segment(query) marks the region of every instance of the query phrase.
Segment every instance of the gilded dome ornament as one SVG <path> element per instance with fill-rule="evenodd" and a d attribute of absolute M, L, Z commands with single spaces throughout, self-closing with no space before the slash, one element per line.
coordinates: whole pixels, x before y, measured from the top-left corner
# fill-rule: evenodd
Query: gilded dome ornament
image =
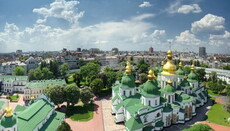
<path fill-rule="evenodd" d="M 149 70 L 148 75 L 148 80 L 151 81 L 155 78 L 154 72 L 151 70 Z"/>
<path fill-rule="evenodd" d="M 12 116 L 12 109 L 9 105 L 9 103 L 8 101 L 7 107 L 5 109 L 5 114 L 6 112 L 5 116 L 8 117 Z"/>
<path fill-rule="evenodd" d="M 131 67 L 130 62 L 127 61 L 126 71 L 125 69 L 125 71 L 127 75 L 130 75 L 131 71 Z"/>
<path fill-rule="evenodd" d="M 171 50 L 170 49 L 167 53 L 167 61 L 165 65 L 163 67 L 163 72 L 160 74 L 167 75 L 175 75 L 176 73 L 176 66 L 173 64 L 172 57 L 173 54 Z"/>

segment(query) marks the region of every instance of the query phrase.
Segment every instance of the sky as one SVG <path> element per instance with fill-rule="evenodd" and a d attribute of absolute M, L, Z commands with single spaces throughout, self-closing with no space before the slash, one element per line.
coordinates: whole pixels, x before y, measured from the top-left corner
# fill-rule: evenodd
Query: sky
<path fill-rule="evenodd" d="M 230 19 L 229 10 L 230 0 L 70 0 L 0 0 L 0 53 L 14 52 L 18 49 L 25 51 L 57 51 L 66 48 L 70 50 L 75 50 L 79 47 L 83 49 L 96 48 L 103 50 L 110 50 L 115 47 L 123 51 L 146 51 L 149 47 L 153 47 L 157 51 L 167 51 L 170 47 L 170 43 L 172 51 L 179 51 L 184 52 L 193 51 L 198 52 L 198 48 L 202 46 L 206 47 L 207 53 L 215 53 L 230 54 Z"/>

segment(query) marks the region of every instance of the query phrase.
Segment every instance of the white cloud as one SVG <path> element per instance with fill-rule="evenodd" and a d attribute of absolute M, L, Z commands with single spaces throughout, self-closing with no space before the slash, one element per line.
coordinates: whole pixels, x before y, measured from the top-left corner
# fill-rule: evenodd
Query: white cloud
<path fill-rule="evenodd" d="M 189 45 L 198 45 L 202 43 L 202 41 L 197 38 L 195 38 L 197 37 L 188 30 L 183 31 L 185 32 L 181 32 L 179 36 L 176 36 L 176 40 L 175 41 L 182 44 Z"/>
<path fill-rule="evenodd" d="M 214 33 L 223 32 L 225 28 L 224 26 L 225 22 L 225 19 L 222 17 L 211 14 L 208 14 L 204 16 L 201 20 L 197 21 L 196 21 L 193 23 L 192 24 L 191 31 L 194 33 Z"/>
<path fill-rule="evenodd" d="M 152 6 L 150 2 L 148 2 L 144 1 L 143 3 L 138 6 L 142 8 L 147 7 L 151 7 Z"/>
<path fill-rule="evenodd" d="M 168 8 L 167 7 L 165 11 L 169 13 L 170 14 L 178 13 L 177 12 L 178 8 L 180 7 L 181 3 L 183 0 L 177 0 L 173 2 L 173 4 L 172 2 Z"/>
<path fill-rule="evenodd" d="M 216 35 L 210 34 L 209 39 L 209 44 L 212 45 L 219 46 L 224 45 L 228 45 L 223 47 L 230 49 L 228 48 L 230 48 L 230 33 L 227 31 L 224 32 L 224 33 L 220 35 Z"/>
<path fill-rule="evenodd" d="M 142 15 L 123 20 L 115 22 L 110 21 L 89 26 L 84 27 L 76 26 L 72 26 L 68 29 L 64 29 L 48 26 L 44 24 L 36 24 L 31 27 L 27 27 L 21 30 L 14 24 L 6 24 L 4 32 L 0 32 L 0 43 L 1 47 L 5 47 L 4 50 L 0 50 L 2 52 L 6 52 L 13 51 L 18 49 L 22 49 L 26 51 L 31 50 L 29 51 L 40 50 L 59 50 L 66 46 L 69 49 L 75 49 L 79 47 L 85 48 L 96 47 L 100 48 L 104 50 L 110 50 L 112 46 L 116 46 L 119 48 L 130 50 L 139 49 L 139 45 L 142 44 L 148 46 L 147 44 L 151 42 L 151 31 L 155 26 L 151 23 L 143 21 L 147 18 L 155 16 L 147 13 Z M 159 31 L 159 35 L 163 33 L 163 31 Z M 132 48 L 129 47 L 132 46 Z"/>
<path fill-rule="evenodd" d="M 193 13 L 198 13 L 202 12 L 202 11 L 198 4 L 194 4 L 190 5 L 183 5 L 179 8 L 178 8 L 177 12 L 180 13 L 184 14 Z"/>
<path fill-rule="evenodd" d="M 59 0 L 55 0 L 54 2 L 50 4 L 49 8 L 41 7 L 43 8 L 37 8 L 33 9 L 33 12 L 40 14 L 44 17 L 43 19 L 39 19 L 38 18 L 37 23 L 42 23 L 46 22 L 48 17 L 51 17 L 64 19 L 71 23 L 72 24 L 77 24 L 80 17 L 81 18 L 84 14 L 84 12 L 78 12 L 77 8 L 75 6 L 81 2 L 77 1 L 71 1 Z"/>

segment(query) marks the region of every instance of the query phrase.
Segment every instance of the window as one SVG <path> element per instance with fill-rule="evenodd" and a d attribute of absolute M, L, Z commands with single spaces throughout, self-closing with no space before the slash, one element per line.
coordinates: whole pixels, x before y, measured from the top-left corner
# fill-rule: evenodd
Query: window
<path fill-rule="evenodd" d="M 125 91 L 123 91 L 123 95 L 125 95 Z"/>
<path fill-rule="evenodd" d="M 130 97 L 132 95 L 132 91 L 130 91 Z"/>
<path fill-rule="evenodd" d="M 160 113 L 157 113 L 157 117 L 160 117 Z"/>
<path fill-rule="evenodd" d="M 151 106 L 151 101 L 149 101 L 149 106 Z"/>
<path fill-rule="evenodd" d="M 155 101 L 155 105 L 157 105 L 158 104 L 156 99 Z"/>
<path fill-rule="evenodd" d="M 148 122 L 147 119 L 148 115 L 146 115 L 142 118 L 144 118 L 144 123 Z"/>

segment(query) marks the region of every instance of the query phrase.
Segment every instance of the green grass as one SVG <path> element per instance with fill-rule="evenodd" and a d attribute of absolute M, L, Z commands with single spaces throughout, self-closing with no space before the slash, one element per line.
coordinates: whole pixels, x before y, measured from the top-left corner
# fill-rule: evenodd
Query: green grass
<path fill-rule="evenodd" d="M 19 96 L 15 95 L 11 96 L 9 96 L 11 100 L 16 101 L 19 99 Z"/>
<path fill-rule="evenodd" d="M 210 90 L 208 90 L 208 94 L 216 96 L 223 96 L 220 94 L 215 93 Z"/>
<path fill-rule="evenodd" d="M 90 104 L 85 106 L 83 105 L 78 105 L 73 107 L 69 107 L 66 114 L 68 118 L 69 117 L 71 120 L 76 121 L 88 121 L 92 119 L 93 118 L 94 108 L 94 104 Z"/>
<path fill-rule="evenodd" d="M 210 110 L 209 111 L 207 115 L 207 120 L 205 121 L 207 121 L 221 125 L 228 126 L 230 126 L 230 122 L 227 122 L 227 119 L 230 118 L 230 113 L 226 112 L 224 109 L 222 104 L 214 104 Z"/>

